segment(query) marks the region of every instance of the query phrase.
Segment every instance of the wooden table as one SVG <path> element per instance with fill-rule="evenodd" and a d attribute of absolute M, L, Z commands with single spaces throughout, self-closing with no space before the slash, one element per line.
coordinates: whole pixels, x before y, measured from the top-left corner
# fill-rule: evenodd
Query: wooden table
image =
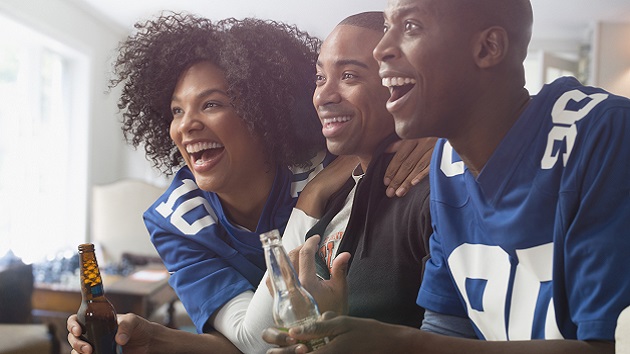
<path fill-rule="evenodd" d="M 177 296 L 168 283 L 168 272 L 163 268 L 148 268 L 138 270 L 126 277 L 103 275 L 103 283 L 106 296 L 113 305 L 117 313 L 121 314 L 131 312 L 147 318 L 157 309 L 164 304 L 170 304 L 164 324 L 173 327 L 173 303 L 177 300 Z M 66 318 L 77 311 L 81 302 L 80 284 L 77 278 L 76 284 L 35 284 L 32 299 L 33 314 L 37 317 L 61 317 Z"/>

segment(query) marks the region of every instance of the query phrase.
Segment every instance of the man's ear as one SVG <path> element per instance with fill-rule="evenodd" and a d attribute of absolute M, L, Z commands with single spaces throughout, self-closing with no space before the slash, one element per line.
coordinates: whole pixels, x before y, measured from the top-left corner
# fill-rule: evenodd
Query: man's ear
<path fill-rule="evenodd" d="M 479 68 L 486 69 L 494 66 L 503 61 L 507 54 L 509 45 L 508 35 L 505 29 L 501 27 L 493 26 L 495 27 L 490 27 L 478 33 L 474 50 L 474 57 L 476 64 Z"/>

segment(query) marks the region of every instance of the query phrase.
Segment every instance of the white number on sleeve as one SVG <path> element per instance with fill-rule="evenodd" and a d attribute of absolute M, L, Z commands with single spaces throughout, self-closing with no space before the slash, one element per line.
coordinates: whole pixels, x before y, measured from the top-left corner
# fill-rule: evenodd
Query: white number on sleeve
<path fill-rule="evenodd" d="M 448 177 L 453 177 L 464 173 L 464 165 L 463 161 L 453 162 L 453 149 L 451 144 L 448 141 L 444 143 L 440 165 L 441 171 Z"/>
<path fill-rule="evenodd" d="M 216 215 L 212 209 L 209 203 L 205 198 L 198 196 L 185 201 L 173 210 L 176 201 L 185 194 L 198 188 L 196 184 L 190 179 L 184 179 L 182 185 L 173 191 L 166 202 L 160 203 L 156 209 L 164 218 L 171 216 L 170 220 L 173 225 L 183 233 L 189 235 L 194 235 L 204 228 L 214 224 L 216 219 Z M 202 205 L 209 214 L 191 223 L 190 223 L 183 218 L 184 214 Z"/>
<path fill-rule="evenodd" d="M 608 94 L 599 93 L 588 95 L 578 90 L 573 90 L 565 93 L 557 100 L 553 107 L 551 115 L 554 125 L 548 135 L 548 139 L 545 152 L 541 162 L 541 169 L 551 169 L 556 163 L 558 159 L 559 149 L 554 149 L 556 141 L 561 142 L 565 141 L 566 146 L 566 150 L 563 156 L 563 164 L 566 165 L 572 151 L 577 134 L 577 130 L 575 123 L 583 118 L 596 106 L 608 97 Z M 592 99 L 584 107 L 576 111 L 566 109 L 568 103 L 572 100 L 576 102 L 580 102 L 588 98 Z"/>

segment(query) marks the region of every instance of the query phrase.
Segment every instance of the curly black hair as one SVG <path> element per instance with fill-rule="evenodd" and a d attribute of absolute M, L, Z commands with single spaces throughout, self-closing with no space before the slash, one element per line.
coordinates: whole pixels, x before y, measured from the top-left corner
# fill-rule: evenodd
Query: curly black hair
<path fill-rule="evenodd" d="M 134 24 L 137 31 L 119 45 L 119 55 L 114 64 L 114 77 L 110 82 L 110 88 L 124 83 L 118 105 L 122 112 L 122 129 L 126 140 L 136 148 L 142 143 L 147 157 L 157 169 L 168 175 L 183 164 L 183 158 L 168 133 L 172 117 L 170 106 L 172 94 L 181 73 L 193 64 L 207 60 L 221 68 L 225 73 L 229 93 L 237 113 L 247 124 L 251 132 L 262 138 L 269 161 L 278 164 L 307 166 L 314 153 L 325 148 L 325 141 L 321 133 L 321 126 L 312 103 L 312 96 L 315 88 L 314 77 L 317 54 L 321 41 L 292 25 L 250 18 L 238 20 L 232 18 L 215 22 L 192 14 L 163 13 L 155 19 Z"/>

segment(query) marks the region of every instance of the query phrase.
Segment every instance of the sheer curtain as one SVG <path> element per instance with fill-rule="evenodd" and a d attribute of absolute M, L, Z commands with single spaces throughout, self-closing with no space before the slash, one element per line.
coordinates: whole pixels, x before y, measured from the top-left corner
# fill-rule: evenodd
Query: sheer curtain
<path fill-rule="evenodd" d="M 68 49 L 63 48 L 59 43 L 5 17 L 0 16 L 0 45 L 2 49 L 0 53 L 0 257 L 11 251 L 28 263 L 56 256 L 63 251 L 76 252 L 76 245 L 84 239 L 86 221 L 87 145 L 88 122 L 85 116 L 81 117 L 87 98 L 87 90 L 80 90 L 81 68 L 87 65 L 84 58 Z"/>

